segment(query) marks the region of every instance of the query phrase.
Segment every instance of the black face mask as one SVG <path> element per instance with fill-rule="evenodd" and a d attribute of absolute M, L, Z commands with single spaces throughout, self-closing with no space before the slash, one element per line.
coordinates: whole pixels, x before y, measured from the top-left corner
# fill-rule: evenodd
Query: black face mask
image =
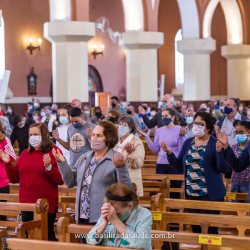
<path fill-rule="evenodd" d="M 108 120 L 109 121 L 113 123 L 115 123 L 117 121 L 117 117 L 109 117 Z"/>
<path fill-rule="evenodd" d="M 132 111 L 127 111 L 127 114 L 132 115 Z"/>
<path fill-rule="evenodd" d="M 101 112 L 99 111 L 97 112 L 96 110 L 95 115 L 99 117 L 100 115 L 101 117 Z"/>
<path fill-rule="evenodd" d="M 116 103 L 111 103 L 112 108 L 115 108 L 116 107 Z"/>
<path fill-rule="evenodd" d="M 181 111 L 181 107 L 175 107 L 175 110 L 179 112 Z"/>
<path fill-rule="evenodd" d="M 148 108 L 144 106 L 143 107 L 146 112 Z"/>

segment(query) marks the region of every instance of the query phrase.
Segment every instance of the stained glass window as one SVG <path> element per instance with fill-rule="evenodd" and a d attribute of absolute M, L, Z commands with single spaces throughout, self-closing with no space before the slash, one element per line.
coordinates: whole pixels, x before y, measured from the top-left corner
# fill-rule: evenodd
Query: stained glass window
<path fill-rule="evenodd" d="M 88 78 L 88 87 L 89 91 L 97 91 L 96 85 L 92 77 L 90 75 Z"/>

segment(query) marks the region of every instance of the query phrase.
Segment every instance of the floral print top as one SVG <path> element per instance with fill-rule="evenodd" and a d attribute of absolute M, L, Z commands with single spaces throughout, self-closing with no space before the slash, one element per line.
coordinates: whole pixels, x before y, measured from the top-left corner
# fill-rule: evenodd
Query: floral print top
<path fill-rule="evenodd" d="M 232 171 L 231 181 L 231 185 L 249 185 L 250 179 L 250 166 L 241 172 L 237 173 L 233 170 Z M 234 152 L 236 156 L 236 157 L 240 157 L 239 156 L 243 150 L 240 148 L 240 144 L 234 144 L 236 145 L 232 145 L 231 147 Z"/>
<path fill-rule="evenodd" d="M 90 195 L 91 182 L 92 180 L 93 174 L 98 164 L 101 160 L 96 160 L 93 156 L 85 173 L 82 190 L 81 194 L 80 207 L 80 218 L 85 219 L 89 219 L 89 213 Z"/>

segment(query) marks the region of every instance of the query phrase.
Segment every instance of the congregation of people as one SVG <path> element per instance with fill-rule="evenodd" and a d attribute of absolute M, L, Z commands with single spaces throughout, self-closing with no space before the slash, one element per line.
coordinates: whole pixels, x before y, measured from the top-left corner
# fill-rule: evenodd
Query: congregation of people
<path fill-rule="evenodd" d="M 111 108 L 105 111 L 100 107 L 82 106 L 81 100 L 76 99 L 60 107 L 56 104 L 45 106 L 37 99 L 27 104 L 27 111 L 23 114 L 17 114 L 11 106 L 0 105 L 0 169 L 1 173 L 0 184 L 0 193 L 10 193 L 9 183 L 19 183 L 19 202 L 26 203 L 36 203 L 37 199 L 45 198 L 49 201 L 48 222 L 48 239 L 52 241 L 56 240 L 54 225 L 58 208 L 58 186 L 65 184 L 68 188 L 77 187 L 75 209 L 77 224 L 94 225 L 89 233 L 90 237 L 81 239 L 83 243 L 94 245 L 116 246 L 126 248 L 138 248 L 151 249 L 151 239 L 118 238 L 112 239 L 105 239 L 97 236 L 106 233 L 118 233 L 122 235 L 137 234 L 144 232 L 150 233 L 152 225 L 152 216 L 149 210 L 140 206 L 138 198 L 143 196 L 142 170 L 146 154 L 142 139 L 146 143 L 153 154 L 158 154 L 156 166 L 156 174 L 178 174 L 184 176 L 184 195 L 187 200 L 213 201 L 223 202 L 227 192 L 222 177 L 231 178 L 231 192 L 244 193 L 249 193 L 250 171 L 249 157 L 250 153 L 250 108 L 237 99 L 219 100 L 214 99 L 203 103 L 197 108 L 191 103 L 184 105 L 182 101 L 168 94 L 163 97 L 161 107 L 153 106 L 146 102 L 142 102 L 137 108 L 132 104 L 127 104 L 124 108 L 116 96 L 111 97 Z M 220 214 L 220 211 L 207 210 L 204 206 L 204 210 L 188 209 L 188 213 Z M 22 221 L 33 221 L 33 212 L 22 212 Z M 182 181 L 171 181 L 171 188 L 181 188 Z M 218 227 L 209 227 L 208 233 L 218 234 Z M 196 233 L 201 233 L 201 226 L 193 225 L 192 230 Z M 180 199 L 179 193 L 171 193 L 170 197 L 174 199 Z M 13 147 L 17 141 L 19 150 L 17 157 Z M 6 220 L 6 216 L 1 216 L 0 220 Z"/>

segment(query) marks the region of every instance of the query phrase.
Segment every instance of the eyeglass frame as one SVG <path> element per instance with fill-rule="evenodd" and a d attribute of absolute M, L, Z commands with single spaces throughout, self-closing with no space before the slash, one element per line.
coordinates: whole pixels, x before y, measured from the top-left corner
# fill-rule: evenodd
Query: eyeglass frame
<path fill-rule="evenodd" d="M 193 126 L 196 125 L 200 128 L 205 127 L 206 129 L 206 124 L 200 123 L 201 122 L 198 123 L 194 121 L 193 124 Z"/>

